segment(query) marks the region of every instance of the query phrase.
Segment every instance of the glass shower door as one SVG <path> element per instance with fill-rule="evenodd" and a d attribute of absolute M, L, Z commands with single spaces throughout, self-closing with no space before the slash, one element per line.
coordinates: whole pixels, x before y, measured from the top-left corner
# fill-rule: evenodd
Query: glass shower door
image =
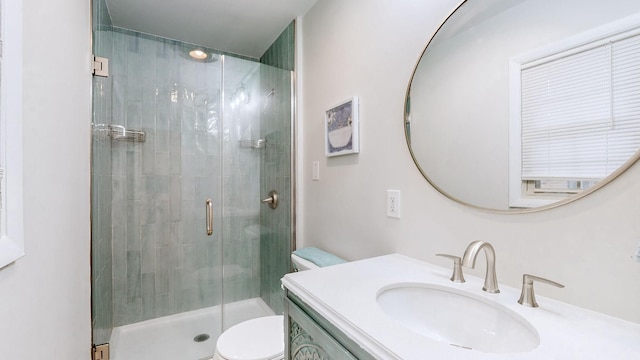
<path fill-rule="evenodd" d="M 261 194 L 264 199 L 271 190 L 276 190 L 278 194 L 278 208 L 272 209 L 268 206 L 262 205 L 260 209 L 261 239 L 261 297 L 276 314 L 282 314 L 284 310 L 284 294 L 281 288 L 281 278 L 291 270 L 290 259 L 293 237 L 292 212 L 294 207 L 292 191 L 293 137 L 293 98 L 292 72 L 269 66 L 263 65 L 261 69 L 262 104 L 262 136 L 266 141 L 266 147 L 261 162 Z"/>
<path fill-rule="evenodd" d="M 289 271 L 289 260 L 291 237 L 291 81 L 291 72 L 242 59 L 225 57 L 224 65 L 223 158 L 223 238 L 224 260 L 223 285 L 223 328 L 226 329 L 242 321 L 257 317 L 283 313 L 283 295 L 280 287 L 280 278 Z M 278 194 L 278 206 L 274 209 L 261 202 L 274 189 Z"/>
<path fill-rule="evenodd" d="M 127 31 L 114 31 L 112 68 L 113 94 L 113 122 L 131 130 L 141 130 L 146 134 L 145 142 L 131 143 L 113 142 L 112 155 L 113 190 L 114 308 L 114 326 L 124 330 L 129 325 L 142 322 L 152 323 L 143 339 L 170 338 L 173 345 L 160 351 L 165 358 L 199 358 L 213 354 L 216 339 L 222 330 L 221 310 L 222 302 L 222 226 L 221 150 L 222 132 L 220 110 L 220 101 L 222 90 L 222 63 L 217 55 L 206 62 L 193 61 L 187 54 L 193 47 L 173 41 Z M 207 199 L 212 199 L 213 233 L 207 235 Z M 156 350 L 147 348 L 145 355 Z M 118 345 L 123 349 L 125 344 L 120 340 Z"/>
<path fill-rule="evenodd" d="M 223 236 L 222 215 L 222 140 L 223 136 L 221 115 L 222 73 L 222 59 L 216 55 L 208 62 L 196 62 L 187 56 L 189 46 L 178 47 L 174 61 L 179 64 L 173 79 L 169 79 L 169 108 L 158 112 L 168 114 L 170 126 L 169 148 L 179 148 L 175 155 L 170 153 L 170 160 L 180 164 L 179 168 L 173 169 L 173 177 L 168 194 L 181 194 L 170 200 L 175 204 L 180 204 L 181 212 L 175 218 L 177 228 L 170 230 L 174 244 L 171 254 L 178 262 L 172 271 L 171 285 L 174 289 L 174 311 L 195 316 L 190 326 L 190 340 L 196 342 L 203 341 L 192 348 L 201 351 L 196 358 L 212 355 L 215 349 L 215 340 L 222 331 L 222 269 L 223 263 L 222 242 Z"/>

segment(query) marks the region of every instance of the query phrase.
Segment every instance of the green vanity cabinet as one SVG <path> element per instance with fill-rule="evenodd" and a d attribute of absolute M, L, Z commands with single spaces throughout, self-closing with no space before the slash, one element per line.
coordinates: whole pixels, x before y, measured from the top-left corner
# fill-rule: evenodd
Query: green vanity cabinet
<path fill-rule="evenodd" d="M 312 309 L 299 298 L 288 291 L 285 303 L 285 360 L 367 360 L 375 358 L 366 352 L 324 318 Z"/>

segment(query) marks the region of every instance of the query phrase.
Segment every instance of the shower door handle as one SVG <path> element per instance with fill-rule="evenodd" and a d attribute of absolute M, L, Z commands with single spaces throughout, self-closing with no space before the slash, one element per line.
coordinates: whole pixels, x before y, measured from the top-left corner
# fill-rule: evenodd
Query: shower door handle
<path fill-rule="evenodd" d="M 213 203 L 211 199 L 207 199 L 206 202 L 206 225 L 207 235 L 210 236 L 213 234 Z"/>

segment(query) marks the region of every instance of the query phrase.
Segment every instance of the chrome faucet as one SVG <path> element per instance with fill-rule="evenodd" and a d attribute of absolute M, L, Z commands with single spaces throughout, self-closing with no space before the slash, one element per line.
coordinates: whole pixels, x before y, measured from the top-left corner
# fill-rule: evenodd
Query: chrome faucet
<path fill-rule="evenodd" d="M 471 268 L 475 268 L 475 264 L 477 256 L 480 250 L 484 250 L 485 256 L 487 261 L 485 278 L 483 290 L 490 293 L 499 293 L 500 291 L 498 285 L 495 268 L 495 253 L 494 249 L 490 243 L 482 241 L 475 241 L 470 243 L 463 256 L 462 262 L 462 266 Z"/>

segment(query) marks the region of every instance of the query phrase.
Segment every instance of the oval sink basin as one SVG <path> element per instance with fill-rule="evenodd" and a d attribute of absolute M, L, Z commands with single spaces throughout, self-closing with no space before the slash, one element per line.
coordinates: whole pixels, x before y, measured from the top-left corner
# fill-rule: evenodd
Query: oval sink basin
<path fill-rule="evenodd" d="M 540 340 L 536 330 L 522 317 L 502 305 L 486 299 L 445 287 L 428 284 L 409 284 L 397 284 L 381 289 L 377 296 L 377 303 L 385 313 L 409 329 L 426 337 L 458 347 L 490 353 L 514 353 L 531 351 L 539 345 Z"/>

